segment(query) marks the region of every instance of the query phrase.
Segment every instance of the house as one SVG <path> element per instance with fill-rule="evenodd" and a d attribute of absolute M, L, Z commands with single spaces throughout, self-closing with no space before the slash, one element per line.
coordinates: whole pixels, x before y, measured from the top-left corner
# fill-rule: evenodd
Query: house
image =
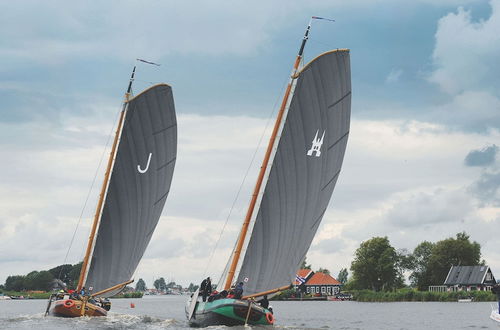
<path fill-rule="evenodd" d="M 300 269 L 297 273 L 294 283 L 295 288 L 307 294 L 330 296 L 339 293 L 341 288 L 342 284 L 330 275 L 325 273 L 319 272 L 316 273 L 311 270 L 307 269 Z"/>
<path fill-rule="evenodd" d="M 493 285 L 496 284 L 496 280 L 489 266 L 477 265 L 479 266 L 452 266 L 445 280 L 444 285 L 447 289 L 447 291 L 473 291 L 477 290 L 484 291 L 490 291 Z"/>

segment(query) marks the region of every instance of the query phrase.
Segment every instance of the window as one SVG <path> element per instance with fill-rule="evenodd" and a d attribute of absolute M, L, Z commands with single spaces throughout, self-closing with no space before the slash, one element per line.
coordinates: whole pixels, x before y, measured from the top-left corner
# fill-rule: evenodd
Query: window
<path fill-rule="evenodd" d="M 327 294 L 330 295 L 332 294 L 332 287 L 328 286 L 327 289 Z"/>
<path fill-rule="evenodd" d="M 320 293 L 319 288 L 320 287 L 316 286 L 316 293 Z"/>
<path fill-rule="evenodd" d="M 323 285 L 321 288 L 321 293 L 324 294 L 326 290 L 326 289 Z"/>
<path fill-rule="evenodd" d="M 306 290 L 306 291 L 309 295 L 310 291 L 310 287 L 307 287 Z"/>

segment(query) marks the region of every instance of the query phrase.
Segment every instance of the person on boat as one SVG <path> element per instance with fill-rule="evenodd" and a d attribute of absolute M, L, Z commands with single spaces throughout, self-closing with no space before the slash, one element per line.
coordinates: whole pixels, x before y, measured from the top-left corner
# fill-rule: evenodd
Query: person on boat
<path fill-rule="evenodd" d="M 202 294 L 202 301 L 205 302 L 206 302 L 207 296 L 210 294 L 211 290 L 211 282 L 210 277 L 208 277 L 202 281 L 200 285 L 200 290 Z"/>
<path fill-rule="evenodd" d="M 234 298 L 237 299 L 241 299 L 243 294 L 243 282 L 239 282 L 237 286 L 235 287 L 234 292 Z"/>
<path fill-rule="evenodd" d="M 83 286 L 80 292 L 80 294 L 82 297 L 85 296 L 86 292 L 85 286 L 84 288 Z"/>
<path fill-rule="evenodd" d="M 267 296 L 268 295 L 264 295 L 263 299 L 262 299 L 259 301 L 258 302 L 261 306 L 262 307 L 267 309 L 269 306 L 269 302 Z"/>

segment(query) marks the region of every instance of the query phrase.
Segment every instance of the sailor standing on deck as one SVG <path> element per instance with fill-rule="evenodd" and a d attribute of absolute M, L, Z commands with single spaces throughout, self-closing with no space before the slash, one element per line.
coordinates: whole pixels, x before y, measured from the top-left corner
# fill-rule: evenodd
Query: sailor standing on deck
<path fill-rule="evenodd" d="M 205 302 L 207 297 L 211 292 L 212 286 L 210 277 L 208 277 L 202 281 L 200 285 L 200 290 L 202 294 L 202 301 Z"/>

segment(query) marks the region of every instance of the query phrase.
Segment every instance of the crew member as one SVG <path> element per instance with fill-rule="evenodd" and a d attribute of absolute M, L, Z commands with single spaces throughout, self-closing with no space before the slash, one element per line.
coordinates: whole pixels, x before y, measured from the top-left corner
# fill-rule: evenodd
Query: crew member
<path fill-rule="evenodd" d="M 243 294 L 243 282 L 239 282 L 237 286 L 235 287 L 234 292 L 234 298 L 237 299 L 241 299 Z"/>
<path fill-rule="evenodd" d="M 269 306 L 269 302 L 267 296 L 268 295 L 264 295 L 263 299 L 260 300 L 259 303 L 262 307 L 267 309 Z"/>

